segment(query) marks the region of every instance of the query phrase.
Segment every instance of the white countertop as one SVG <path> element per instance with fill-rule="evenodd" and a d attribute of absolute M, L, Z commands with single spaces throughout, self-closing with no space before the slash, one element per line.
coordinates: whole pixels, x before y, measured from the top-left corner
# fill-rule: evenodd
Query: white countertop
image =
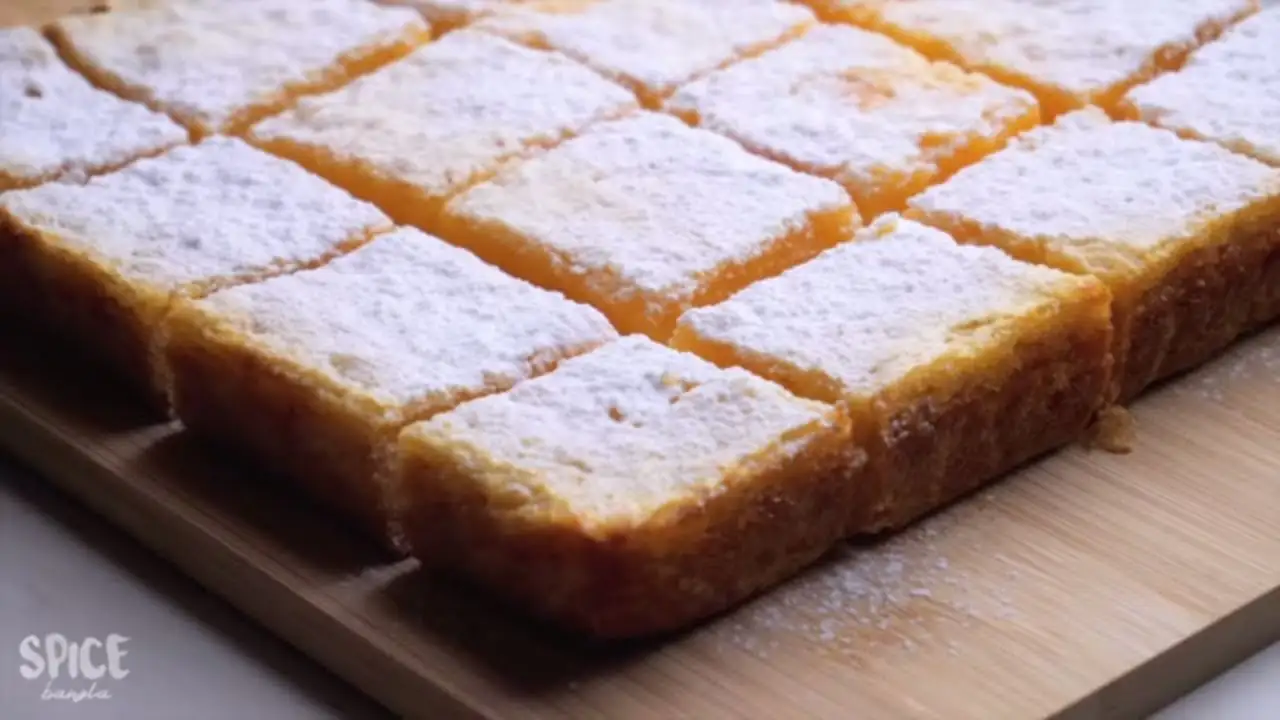
<path fill-rule="evenodd" d="M 243 617 L 113 528 L 0 457 L 0 659 L 0 717 L 15 720 L 127 718 L 131 720 L 207 720 L 238 719 L 382 718 L 388 715 L 367 698 Z M 1280 643 L 1263 652 L 1159 714 L 1160 720 L 1280 720 Z M 96 692 L 107 691 L 112 697 L 74 701 L 40 699 L 45 687 L 83 690 L 93 685 L 84 678 L 48 680 L 48 671 L 36 679 L 24 679 L 19 668 L 33 665 L 19 654 L 19 646 L 28 635 L 42 637 L 60 632 L 69 642 L 92 638 L 104 641 L 113 634 L 129 638 L 118 645 L 128 653 L 118 663 L 130 674 L 117 680 L 105 674 Z M 90 647 L 91 670 L 106 662 L 103 648 Z"/>

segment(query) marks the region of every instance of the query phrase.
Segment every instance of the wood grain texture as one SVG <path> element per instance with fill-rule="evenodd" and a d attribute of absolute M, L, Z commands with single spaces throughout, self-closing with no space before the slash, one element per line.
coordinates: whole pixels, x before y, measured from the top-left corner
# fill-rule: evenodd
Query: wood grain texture
<path fill-rule="evenodd" d="M 1124 717 L 1148 712 L 1280 636 L 1280 328 L 1251 339 L 1201 371 L 1168 384 L 1137 404 L 1138 440 L 1134 453 L 1120 457 L 1071 448 L 877 546 L 847 547 L 804 576 L 694 631 L 656 643 L 596 648 L 546 630 L 451 579 L 425 577 L 411 560 L 394 562 L 251 467 L 204 448 L 174 426 L 150 419 L 127 395 L 85 368 L 51 360 L 48 346 L 0 328 L 0 445 L 276 632 L 404 716 L 419 717 L 502 716 L 940 718 Z M 0 24 L 37 21 L 95 3 L 70 0 L 6 0 L 0 4 Z"/>

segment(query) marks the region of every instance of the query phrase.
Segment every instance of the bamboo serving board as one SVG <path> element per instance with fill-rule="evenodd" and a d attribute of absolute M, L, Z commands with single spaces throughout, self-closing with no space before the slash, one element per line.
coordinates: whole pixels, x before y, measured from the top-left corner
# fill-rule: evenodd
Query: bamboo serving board
<path fill-rule="evenodd" d="M 1137 404 L 1138 439 L 1133 454 L 1114 456 L 1071 447 L 882 544 L 847 548 L 794 581 L 687 634 L 625 647 L 592 647 L 542 628 L 453 580 L 425 577 L 411 560 L 393 562 L 258 471 L 207 449 L 175 427 L 146 416 L 130 399 L 80 367 L 50 360 L 49 347 L 0 329 L 0 446 L 179 566 L 185 572 L 400 714 L 416 717 L 495 716 L 947 718 L 1125 717 L 1151 711 L 1280 637 L 1280 332 L 1279 328 L 1245 342 L 1205 369 L 1168 384 Z M 38 21 L 87 3 L 73 0 L 0 0 L 0 24 Z"/>

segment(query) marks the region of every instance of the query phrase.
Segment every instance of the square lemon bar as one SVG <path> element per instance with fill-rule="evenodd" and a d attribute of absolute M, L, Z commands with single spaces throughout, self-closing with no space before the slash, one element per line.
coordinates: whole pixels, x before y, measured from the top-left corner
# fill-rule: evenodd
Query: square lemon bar
<path fill-rule="evenodd" d="M 868 448 L 871 491 L 849 516 L 849 532 L 857 534 L 896 529 L 1034 457 L 1077 438 L 1103 403 L 1111 362 L 1110 296 L 1100 281 L 1017 261 L 995 249 L 960 245 L 940 231 L 887 214 L 846 243 L 774 278 L 755 284 L 721 304 L 689 311 L 681 319 L 671 345 L 696 353 L 718 365 L 743 367 L 804 397 L 839 405 L 851 418 L 854 444 Z"/>
<path fill-rule="evenodd" d="M 329 90 L 403 55 L 429 38 L 429 28 L 417 13 L 405 8 L 386 8 L 361 0 L 171 0 L 145 3 L 111 13 L 70 15 L 50 25 L 50 35 L 73 65 L 98 86 L 166 112 L 200 136 L 216 133 L 238 133 L 255 121 L 291 105 L 299 95 Z"/>
<path fill-rule="evenodd" d="M 732 141 L 708 131 L 690 128 L 671 116 L 643 111 L 634 116 L 602 124 L 540 156 L 513 166 L 452 200 L 445 208 L 442 223 L 444 236 L 517 275 L 600 308 L 623 333 L 643 333 L 664 341 L 684 308 L 718 301 L 758 278 L 781 271 L 848 237 L 859 216 L 845 192 L 835 182 L 798 173 L 783 165 L 752 155 Z"/>
<path fill-rule="evenodd" d="M 1113 293 L 1116 333 L 1114 395 L 1120 402 L 1129 401 L 1154 381 L 1202 363 L 1250 327 L 1269 320 L 1261 302 L 1268 282 L 1264 269 L 1280 247 L 1280 171 L 1211 143 L 1183 139 L 1171 132 L 1134 122 L 1113 123 L 1098 109 L 1085 109 L 1063 116 L 1054 125 L 1030 131 L 1005 148 L 910 200 L 910 214 L 945 230 L 961 241 L 998 246 L 1017 258 L 1103 279 Z"/>
<path fill-rule="evenodd" d="M 0 28 L 0 191 L 31 186 L 59 178 L 80 178 L 114 169 L 141 157 L 154 155 L 188 140 L 186 131 L 161 114 L 97 89 L 69 68 L 58 57 L 52 45 L 32 28 Z"/>
<path fill-rule="evenodd" d="M 506 6 L 473 24 L 474 28 L 496 33 L 536 47 L 561 51 L 632 89 L 647 107 L 656 108 L 675 87 L 704 73 L 759 52 L 806 31 L 814 22 L 813 14 L 801 6 L 773 0 L 544 0 Z"/>
<path fill-rule="evenodd" d="M 1120 114 L 1130 119 L 1140 119 L 1188 137 L 1212 141 L 1272 165 L 1280 166 L 1280 7 L 1272 7 L 1244 21 L 1230 30 L 1219 40 L 1195 52 L 1181 70 L 1161 76 L 1130 91 L 1124 98 Z"/>
<path fill-rule="evenodd" d="M 825 17 L 845 19 L 891 36 L 935 58 L 945 59 L 1037 93 L 1047 119 L 1090 104 L 1112 109 L 1128 88 L 1161 72 L 1177 67 L 1191 50 L 1219 35 L 1226 27 L 1257 10 L 1259 0 L 1163 0 L 1157 3 L 1132 0 L 809 0 Z"/>
<path fill-rule="evenodd" d="M 781 387 L 738 369 L 725 370 L 638 336 L 628 336 L 566 363 L 547 375 L 408 427 L 400 437 L 398 484 L 407 500 L 406 525 L 410 548 L 428 566 L 462 572 L 558 624 L 599 637 L 617 638 L 670 631 L 722 610 L 786 578 L 819 558 L 841 538 L 865 454 L 850 444 L 846 419 L 830 405 L 796 398 Z"/>
<path fill-rule="evenodd" d="M 399 222 L 435 233 L 438 210 L 448 198 L 493 173 L 502 163 L 555 144 L 592 123 L 624 114 L 637 107 L 630 93 L 562 55 L 525 48 L 498 37 L 462 29 L 424 47 L 404 59 L 331 94 L 304 99 L 295 109 L 253 127 L 249 139 L 270 151 L 292 159 L 361 197 L 376 203 Z"/>
<path fill-rule="evenodd" d="M 152 354 L 156 330 L 176 297 L 200 297 L 216 289 L 316 265 L 366 242 L 372 233 L 390 229 L 390 222 L 381 212 L 286 161 L 270 156 L 234 138 L 214 137 L 194 146 L 182 146 L 82 184 L 56 183 L 0 194 L 0 304 L 79 344 L 143 388 L 157 389 Z"/>
<path fill-rule="evenodd" d="M 405 424 L 449 410 L 465 400 L 496 392 L 553 368 L 557 362 L 615 338 L 615 331 L 597 311 L 508 276 L 466 252 L 408 227 L 379 236 L 361 248 L 322 267 L 220 291 L 202 299 L 180 302 L 165 323 L 163 354 L 172 382 L 172 404 L 176 416 L 197 433 L 248 453 L 353 520 L 374 537 L 394 543 L 395 504 L 384 486 L 396 435 Z"/>
<path fill-rule="evenodd" d="M 753 151 L 788 164 L 797 169 L 837 180 L 850 192 L 864 217 L 901 209 L 906 198 L 1002 146 L 1009 137 L 1038 124 L 1039 114 L 1035 98 L 1025 91 L 1010 88 L 947 63 L 933 62 L 883 36 L 847 26 L 821 26 L 778 48 L 712 74 L 677 90 L 665 107 L 693 124 L 730 136 Z"/>

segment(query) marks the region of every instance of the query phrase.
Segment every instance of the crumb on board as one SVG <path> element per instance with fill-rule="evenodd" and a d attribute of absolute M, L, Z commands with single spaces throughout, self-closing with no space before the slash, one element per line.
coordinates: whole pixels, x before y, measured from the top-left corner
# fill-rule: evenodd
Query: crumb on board
<path fill-rule="evenodd" d="M 1086 434 L 1084 440 L 1086 447 L 1100 449 L 1111 453 L 1126 454 L 1132 451 L 1135 443 L 1136 435 L 1135 421 L 1131 413 L 1125 408 L 1118 406 L 1110 406 L 1100 412 L 1094 423 Z"/>

